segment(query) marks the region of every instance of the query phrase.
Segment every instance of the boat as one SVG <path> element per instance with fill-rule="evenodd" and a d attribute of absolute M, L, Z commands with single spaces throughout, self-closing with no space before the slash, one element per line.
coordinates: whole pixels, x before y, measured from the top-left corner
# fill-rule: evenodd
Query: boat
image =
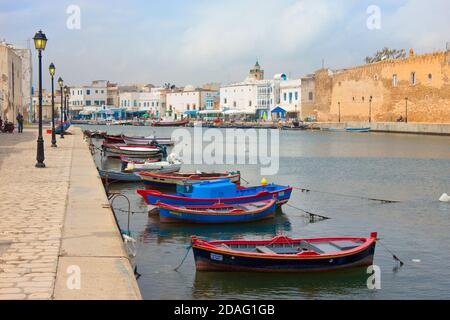
<path fill-rule="evenodd" d="M 70 128 L 71 124 L 72 123 L 68 120 L 64 122 L 63 122 L 61 126 L 61 122 L 55 129 L 55 134 L 61 134 L 61 128 L 63 132 L 64 132 Z"/>
<path fill-rule="evenodd" d="M 345 128 L 345 131 L 348 132 L 370 132 L 371 130 L 371 128 L 370 127 L 360 128 L 352 128 L 349 127 Z"/>
<path fill-rule="evenodd" d="M 303 238 L 294 239 L 284 236 L 280 236 L 267 240 L 228 240 L 208 241 L 192 236 L 192 247 L 197 271 L 269 272 L 321 272 L 338 270 L 344 268 L 368 266 L 372 265 L 374 257 L 377 238 L 377 233 L 373 232 L 368 238 L 361 237 Z"/>
<path fill-rule="evenodd" d="M 155 143 L 155 142 L 160 145 L 164 145 L 169 146 L 174 145 L 174 141 L 170 140 L 172 139 L 168 137 L 157 137 L 153 136 L 145 137 L 130 137 L 122 135 L 122 138 L 125 143 L 125 144 L 132 145 L 151 145 Z"/>
<path fill-rule="evenodd" d="M 276 208 L 276 199 L 262 201 L 242 204 L 230 204 L 216 203 L 212 205 L 201 206 L 174 206 L 162 203 L 157 204 L 159 210 L 160 222 L 165 223 L 178 223 L 182 222 L 189 223 L 202 223 L 206 224 L 223 223 L 243 223 L 272 218 L 275 216 Z"/>
<path fill-rule="evenodd" d="M 109 144 L 125 144 L 125 143 L 121 135 L 106 135 L 104 138 L 104 143 Z"/>
<path fill-rule="evenodd" d="M 98 169 L 98 171 L 102 180 L 107 181 L 129 182 L 139 182 L 142 180 L 140 176 L 134 173 L 126 173 L 118 171 L 112 170 L 106 170 Z"/>
<path fill-rule="evenodd" d="M 291 187 L 273 184 L 251 187 L 244 187 L 238 186 L 227 179 L 216 179 L 218 180 L 207 181 L 191 184 L 177 185 L 177 193 L 173 194 L 169 194 L 154 190 L 137 190 L 137 193 L 143 197 L 147 204 L 155 206 L 158 203 L 183 206 L 188 205 L 213 205 L 219 202 L 225 204 L 239 204 L 266 200 L 270 200 L 276 197 L 277 203 L 280 206 L 288 202 L 293 188 Z"/>
<path fill-rule="evenodd" d="M 240 180 L 241 176 L 239 171 L 231 171 L 233 172 L 215 173 L 206 173 L 202 172 L 196 173 L 185 173 L 163 174 L 152 172 L 144 172 L 140 173 L 142 179 L 146 185 L 152 186 L 169 188 L 173 188 L 180 184 L 182 185 L 186 183 L 192 183 L 210 180 L 216 180 L 222 178 L 226 178 L 240 186 Z"/>
<path fill-rule="evenodd" d="M 159 171 L 167 173 L 171 173 L 180 171 L 182 163 L 176 154 L 172 154 L 167 157 L 167 161 L 162 161 L 154 162 L 150 161 L 140 162 L 129 161 L 126 168 L 125 167 L 124 172 L 140 172 L 144 173 L 148 171 Z"/>
<path fill-rule="evenodd" d="M 188 124 L 189 122 L 189 120 L 185 119 L 187 120 L 169 121 L 154 121 L 152 124 L 152 126 L 157 127 L 173 127 L 184 126 Z"/>
<path fill-rule="evenodd" d="M 123 155 L 130 157 L 134 157 L 145 158 L 155 156 L 161 153 L 162 150 L 160 148 L 151 146 L 133 146 L 118 144 L 113 144 L 103 143 L 102 148 L 106 156 L 111 157 L 119 157 Z"/>

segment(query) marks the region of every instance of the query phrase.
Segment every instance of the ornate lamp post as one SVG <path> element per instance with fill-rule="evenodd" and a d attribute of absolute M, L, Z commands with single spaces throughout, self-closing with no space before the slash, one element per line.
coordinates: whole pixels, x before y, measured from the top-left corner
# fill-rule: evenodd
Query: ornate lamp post
<path fill-rule="evenodd" d="M 61 125 L 60 138 L 63 139 L 64 139 L 64 134 L 62 129 L 62 125 L 64 121 L 64 117 L 63 102 L 64 102 L 63 99 L 63 79 L 60 77 L 59 76 L 58 83 L 58 84 L 60 88 L 61 102 L 60 111 Z"/>
<path fill-rule="evenodd" d="M 40 29 L 35 35 L 33 39 L 34 41 L 35 47 L 38 52 L 38 56 L 39 64 L 38 62 L 39 78 L 39 113 L 38 111 L 39 126 L 37 144 L 37 162 L 35 166 L 38 168 L 45 168 L 44 159 L 45 161 L 44 148 L 44 142 L 42 134 L 42 51 L 45 50 L 47 39 L 44 33 Z"/>
<path fill-rule="evenodd" d="M 64 108 L 65 112 L 64 113 L 65 121 L 68 121 L 69 116 L 68 115 L 68 92 L 69 90 L 67 86 L 68 85 L 64 86 Z"/>
<path fill-rule="evenodd" d="M 49 72 L 51 76 L 52 104 L 52 138 L 51 143 L 52 141 L 52 147 L 57 147 L 56 143 L 55 126 L 55 112 L 54 107 L 55 109 L 54 102 L 54 83 L 55 67 L 53 63 L 51 63 L 49 67 Z"/>

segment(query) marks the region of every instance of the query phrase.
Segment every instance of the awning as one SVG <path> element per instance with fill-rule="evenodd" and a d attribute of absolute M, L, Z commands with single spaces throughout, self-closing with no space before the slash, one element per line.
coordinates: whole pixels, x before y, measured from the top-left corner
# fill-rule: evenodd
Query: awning
<path fill-rule="evenodd" d="M 286 113 L 286 110 L 285 110 L 279 106 L 277 107 L 270 112 L 272 113 Z"/>
<path fill-rule="evenodd" d="M 198 110 L 188 110 L 184 112 L 185 115 L 196 116 L 198 114 Z"/>
<path fill-rule="evenodd" d="M 223 114 L 224 113 L 220 110 L 203 110 L 198 113 L 204 115 L 213 114 L 215 115 L 219 114 Z"/>

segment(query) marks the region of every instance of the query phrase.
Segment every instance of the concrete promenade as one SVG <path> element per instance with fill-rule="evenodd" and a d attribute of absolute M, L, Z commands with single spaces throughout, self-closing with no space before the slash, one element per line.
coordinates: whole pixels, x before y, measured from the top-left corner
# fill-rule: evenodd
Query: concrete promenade
<path fill-rule="evenodd" d="M 73 135 L 67 135 L 64 140 L 58 138 L 58 148 L 50 148 L 50 136 L 45 133 L 46 169 L 35 169 L 37 129 L 25 129 L 23 134 L 0 134 L 0 300 L 5 299 L 142 299 L 117 227 L 111 209 L 107 207 L 108 202 L 87 145 L 83 141 L 81 130 L 75 127 L 70 130 Z"/>

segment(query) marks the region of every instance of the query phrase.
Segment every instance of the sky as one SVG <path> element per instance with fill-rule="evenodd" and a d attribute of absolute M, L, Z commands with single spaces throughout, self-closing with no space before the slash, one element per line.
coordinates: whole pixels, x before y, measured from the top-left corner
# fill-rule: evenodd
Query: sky
<path fill-rule="evenodd" d="M 450 1 L 446 0 L 213 0 L 174 0 L 168 1 L 150 0 L 72 0 L 68 1 L 32 0 L 0 0 L 0 39 L 24 47 L 34 47 L 31 38 L 41 28 L 49 40 L 43 55 L 43 65 L 46 71 L 51 61 L 56 65 L 57 77 L 62 76 L 68 85 L 83 85 L 97 79 L 109 80 L 120 84 L 137 83 L 149 83 L 160 85 L 168 82 L 181 86 L 190 84 L 197 85 L 212 82 L 227 83 L 244 80 L 257 58 L 265 70 L 266 78 L 282 72 L 288 74 L 291 78 L 303 76 L 324 66 L 334 69 L 344 68 L 364 63 L 364 58 L 384 47 L 414 49 L 417 54 L 445 49 L 446 43 L 450 41 Z M 73 5 L 80 9 L 79 20 L 73 11 L 67 12 Z M 34 79 L 36 79 L 36 54 L 33 48 Z M 368 28 L 367 21 L 375 23 L 376 28 Z M 379 16 L 371 9 L 374 4 L 379 10 Z M 44 72 L 44 83 L 48 83 L 48 72 Z M 80 20 L 80 28 L 75 24 Z"/>

